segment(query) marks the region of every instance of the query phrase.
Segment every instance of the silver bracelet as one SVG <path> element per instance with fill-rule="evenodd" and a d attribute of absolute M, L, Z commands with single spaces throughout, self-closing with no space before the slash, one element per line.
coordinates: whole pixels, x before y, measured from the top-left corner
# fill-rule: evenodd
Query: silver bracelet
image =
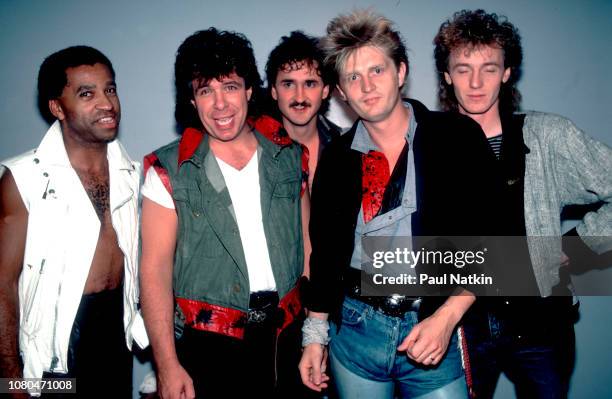
<path fill-rule="evenodd" d="M 327 320 L 322 319 L 313 317 L 307 317 L 304 322 L 302 329 L 303 336 L 302 341 L 302 346 L 305 347 L 310 344 L 315 343 L 323 345 L 327 345 L 330 340 L 328 332 L 329 328 L 329 324 Z"/>

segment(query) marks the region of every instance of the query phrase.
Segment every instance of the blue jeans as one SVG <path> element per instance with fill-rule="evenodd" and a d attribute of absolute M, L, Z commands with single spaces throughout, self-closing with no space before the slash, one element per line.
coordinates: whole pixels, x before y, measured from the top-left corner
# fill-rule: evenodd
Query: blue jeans
<path fill-rule="evenodd" d="M 545 300 L 538 298 L 513 298 L 510 302 L 519 302 L 521 307 L 519 312 L 505 312 L 503 308 L 486 310 L 476 307 L 469 312 L 464 323 L 464 328 L 468 349 L 474 392 L 478 399 L 485 399 L 493 397 L 500 374 L 504 372 L 514 385 L 517 397 L 528 399 L 547 398 L 554 399 L 567 398 L 570 379 L 573 370 L 575 351 L 575 339 L 571 306 L 557 305 L 567 298 L 549 298 Z"/>
<path fill-rule="evenodd" d="M 402 398 L 414 398 L 418 397 L 429 398 L 467 399 L 467 392 L 455 333 L 452 338 L 445 356 L 437 366 L 422 366 L 411 361 L 404 352 L 398 352 L 397 348 L 417 322 L 416 312 L 412 311 L 406 313 L 403 318 L 388 316 L 361 301 L 348 297 L 344 300 L 341 326 L 331 323 L 330 361 L 332 376 L 340 398 L 392 398 L 396 395 Z"/>

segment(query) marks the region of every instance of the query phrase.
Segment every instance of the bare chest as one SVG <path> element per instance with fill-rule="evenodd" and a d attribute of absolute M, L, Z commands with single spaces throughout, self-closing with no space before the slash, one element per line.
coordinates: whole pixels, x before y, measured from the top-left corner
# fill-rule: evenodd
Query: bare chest
<path fill-rule="evenodd" d="M 77 170 L 77 173 L 84 188 L 89 198 L 100 221 L 104 225 L 110 222 L 110 214 L 109 210 L 110 206 L 110 198 L 109 177 L 107 169 L 104 173 L 95 173 Z"/>

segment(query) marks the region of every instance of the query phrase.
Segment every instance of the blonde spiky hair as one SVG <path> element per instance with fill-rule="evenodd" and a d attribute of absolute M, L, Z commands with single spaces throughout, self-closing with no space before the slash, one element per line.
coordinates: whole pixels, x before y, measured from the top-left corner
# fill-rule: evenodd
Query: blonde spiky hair
<path fill-rule="evenodd" d="M 325 60 L 327 65 L 340 74 L 349 56 L 356 50 L 365 46 L 372 46 L 378 48 L 393 60 L 397 68 L 404 62 L 408 73 L 408 58 L 403 40 L 399 32 L 393 29 L 393 22 L 381 15 L 376 13 L 370 9 L 358 9 L 348 14 L 341 14 L 330 21 L 327 27 L 327 35 L 322 38 L 321 45 L 326 55 Z"/>

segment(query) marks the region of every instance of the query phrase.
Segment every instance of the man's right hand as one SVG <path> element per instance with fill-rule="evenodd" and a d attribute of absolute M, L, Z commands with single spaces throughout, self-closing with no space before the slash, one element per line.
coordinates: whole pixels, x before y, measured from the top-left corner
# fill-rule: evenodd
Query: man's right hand
<path fill-rule="evenodd" d="M 192 379 L 183 367 L 177 362 L 170 366 L 166 366 L 160 367 L 157 371 L 157 376 L 158 384 L 157 388 L 158 394 L 161 399 L 195 399 L 195 392 Z"/>
<path fill-rule="evenodd" d="M 174 328 L 174 298 L 172 281 L 174 257 L 178 225 L 178 218 L 174 209 L 165 208 L 144 196 L 142 203 L 141 228 L 141 237 L 142 252 L 140 270 L 140 296 L 142 313 L 157 367 L 158 394 L 163 399 L 188 399 L 195 397 L 192 379 L 180 364 L 176 354 Z"/>
<path fill-rule="evenodd" d="M 320 392 L 328 386 L 327 382 L 330 378 L 326 373 L 328 351 L 326 347 L 317 343 L 313 343 L 305 346 L 299 365 L 299 370 L 303 384 L 315 391 Z"/>

